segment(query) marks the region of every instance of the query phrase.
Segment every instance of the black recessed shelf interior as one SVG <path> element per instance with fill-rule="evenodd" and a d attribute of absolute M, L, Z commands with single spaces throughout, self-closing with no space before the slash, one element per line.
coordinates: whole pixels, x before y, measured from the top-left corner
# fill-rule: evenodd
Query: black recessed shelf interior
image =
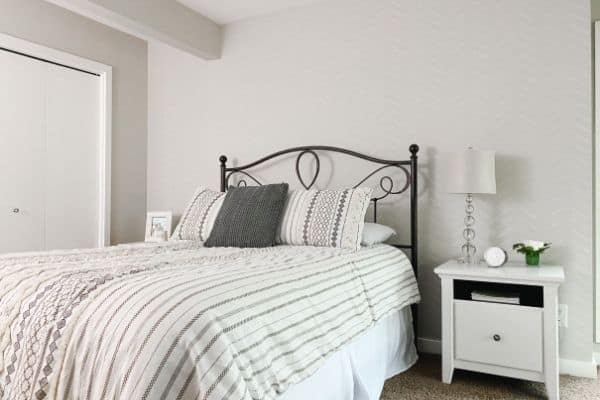
<path fill-rule="evenodd" d="M 543 308 L 543 286 L 523 285 L 510 284 L 491 282 L 486 282 L 462 280 L 454 280 L 454 298 L 456 299 L 472 301 L 471 297 L 471 293 L 473 290 L 512 293 L 518 294 L 520 298 L 520 305 L 523 306 L 539 307 Z"/>

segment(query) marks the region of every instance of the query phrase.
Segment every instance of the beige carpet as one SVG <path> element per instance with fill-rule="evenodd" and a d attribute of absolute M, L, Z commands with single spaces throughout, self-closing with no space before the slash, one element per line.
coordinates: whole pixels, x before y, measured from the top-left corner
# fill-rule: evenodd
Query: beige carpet
<path fill-rule="evenodd" d="M 408 371 L 387 381 L 382 394 L 381 400 L 435 400 L 442 399 L 459 400 L 474 399 L 497 400 L 530 399 L 546 399 L 545 389 L 543 384 L 457 370 L 454 374 L 453 382 L 450 386 L 443 384 L 440 379 L 441 373 L 441 364 L 439 356 L 422 355 L 417 365 Z M 595 380 L 561 376 L 560 381 L 561 400 L 596 400 L 600 399 L 600 380 Z"/>

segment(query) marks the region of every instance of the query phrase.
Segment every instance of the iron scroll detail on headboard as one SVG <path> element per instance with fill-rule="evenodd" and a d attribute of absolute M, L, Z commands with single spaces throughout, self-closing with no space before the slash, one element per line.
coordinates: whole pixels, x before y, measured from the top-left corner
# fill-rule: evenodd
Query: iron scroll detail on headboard
<path fill-rule="evenodd" d="M 395 168 L 404 174 L 406 181 L 402 187 L 395 188 L 393 179 L 388 175 L 381 177 L 378 185 L 384 194 L 372 198 L 374 215 L 374 220 L 377 220 L 377 202 L 389 196 L 403 193 L 410 189 L 410 244 L 402 244 L 393 246 L 410 251 L 410 257 L 416 277 L 418 274 L 418 238 L 417 175 L 417 154 L 420 146 L 413 144 L 409 147 L 410 156 L 409 160 L 390 160 L 378 158 L 354 151 L 342 148 L 330 146 L 303 146 L 290 148 L 273 153 L 245 165 L 234 167 L 227 167 L 227 159 L 225 155 L 220 156 L 220 185 L 223 192 L 227 189 L 230 177 L 236 173 L 244 176 L 237 184 L 246 185 L 249 180 L 259 185 L 263 185 L 260 181 L 249 173 L 248 170 L 268 161 L 288 154 L 297 153 L 295 165 L 296 174 L 300 183 L 304 188 L 309 189 L 315 184 L 320 171 L 320 159 L 317 151 L 339 153 L 381 165 L 357 183 L 354 187 L 358 187 L 384 169 Z M 300 172 L 300 160 L 307 155 L 312 156 L 316 164 L 316 170 L 310 181 L 305 181 Z"/>
<path fill-rule="evenodd" d="M 364 154 L 343 148 L 328 146 L 305 146 L 290 148 L 273 153 L 248 164 L 236 167 L 228 167 L 226 155 L 220 155 L 220 188 L 222 192 L 227 190 L 229 178 L 234 174 L 239 174 L 259 185 L 263 184 L 250 174 L 247 170 L 273 159 L 292 153 L 298 153 L 296 160 L 296 174 L 303 187 L 309 190 L 315 183 L 320 171 L 320 160 L 317 152 L 321 151 L 345 154 L 357 158 L 381 165 L 356 184 L 355 188 L 362 184 L 382 170 L 389 168 L 396 168 L 402 171 L 406 179 L 406 184 L 398 189 L 394 189 L 394 183 L 390 175 L 383 175 L 378 184 L 385 194 L 372 198 L 375 222 L 377 218 L 377 202 L 386 197 L 403 193 L 410 188 L 410 244 L 395 244 L 394 247 L 410 251 L 410 258 L 415 276 L 418 281 L 418 208 L 417 204 L 418 186 L 417 154 L 419 150 L 419 145 L 413 144 L 409 147 L 410 156 L 409 160 L 389 160 L 372 157 Z M 308 154 L 312 155 L 316 163 L 315 174 L 308 183 L 302 177 L 300 171 L 300 159 Z M 415 344 L 418 337 L 418 317 L 416 303 L 412 307 Z M 247 184 L 246 179 L 241 179 L 240 184 Z"/>

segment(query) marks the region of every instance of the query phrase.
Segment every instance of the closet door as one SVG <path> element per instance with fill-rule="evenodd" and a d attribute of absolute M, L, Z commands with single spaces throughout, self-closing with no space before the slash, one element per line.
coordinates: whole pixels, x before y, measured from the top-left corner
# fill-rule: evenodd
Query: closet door
<path fill-rule="evenodd" d="M 45 64 L 40 62 L 0 50 L 0 253 L 45 249 L 44 238 L 44 207 L 45 129 Z"/>
<path fill-rule="evenodd" d="M 45 211 L 45 241 L 47 249 L 68 248 L 88 248 L 97 246 L 98 230 L 99 190 L 99 137 L 100 81 L 97 76 L 50 64 L 46 65 L 46 140 Z"/>
<path fill-rule="evenodd" d="M 56 249 L 96 247 L 98 243 L 99 221 L 99 194 L 101 190 L 99 181 L 100 107 L 100 80 L 98 76 L 0 50 L 0 253 Z"/>

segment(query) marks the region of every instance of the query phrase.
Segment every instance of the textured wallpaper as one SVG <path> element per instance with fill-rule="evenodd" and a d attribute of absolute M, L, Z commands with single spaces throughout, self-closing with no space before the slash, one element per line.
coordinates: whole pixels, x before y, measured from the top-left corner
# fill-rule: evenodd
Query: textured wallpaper
<path fill-rule="evenodd" d="M 218 155 L 227 154 L 234 163 L 246 162 L 271 151 L 296 145 L 325 144 L 345 147 L 384 158 L 407 159 L 409 143 L 420 144 L 420 283 L 423 296 L 420 317 L 420 337 L 440 338 L 440 304 L 439 281 L 432 271 L 435 266 L 458 254 L 462 228 L 464 198 L 443 192 L 444 169 L 440 167 L 440 155 L 470 146 L 497 151 L 497 195 L 475 197 L 477 244 L 481 249 L 493 244 L 509 248 L 514 241 L 531 238 L 554 242 L 544 261 L 565 265 L 567 280 L 560 293 L 560 301 L 569 305 L 569 328 L 561 331 L 561 358 L 587 361 L 591 360 L 593 325 L 592 220 L 592 174 L 590 14 L 589 0 L 423 1 L 393 0 L 334 0 L 229 25 L 226 30 L 222 60 L 205 62 L 163 45 L 154 44 L 149 47 L 149 136 L 148 209 L 181 211 L 198 184 L 218 186 Z M 367 167 L 328 157 L 319 185 L 346 185 L 362 175 Z M 382 219 L 406 235 L 408 231 L 407 197 L 382 206 Z M 283 165 L 260 171 L 261 177 L 282 180 Z"/>

